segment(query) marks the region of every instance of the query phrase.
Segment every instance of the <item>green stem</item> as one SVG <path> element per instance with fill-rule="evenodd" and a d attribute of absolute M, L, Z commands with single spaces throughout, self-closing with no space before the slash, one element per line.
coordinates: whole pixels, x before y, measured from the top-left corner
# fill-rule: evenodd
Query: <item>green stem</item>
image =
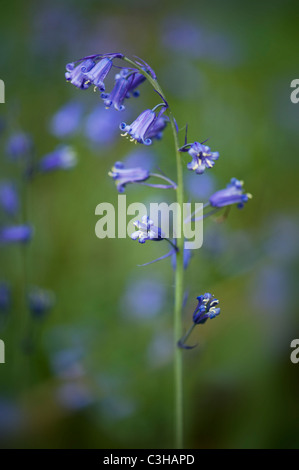
<path fill-rule="evenodd" d="M 174 378 L 175 400 L 175 432 L 176 448 L 183 449 L 183 374 L 182 351 L 177 345 L 182 333 L 182 315 L 183 293 L 184 286 L 183 283 L 184 272 L 183 261 L 184 243 L 183 231 L 183 203 L 184 199 L 183 178 L 183 173 L 181 156 L 179 150 L 179 145 L 175 121 L 170 108 L 168 108 L 168 114 L 172 130 L 174 142 L 176 158 L 177 180 L 177 202 L 180 208 L 177 218 L 176 225 L 177 245 L 175 279 L 175 294 L 174 317 Z M 163 91 L 157 81 L 140 66 L 125 56 L 124 60 L 140 71 L 147 79 L 156 91 L 166 100 Z"/>

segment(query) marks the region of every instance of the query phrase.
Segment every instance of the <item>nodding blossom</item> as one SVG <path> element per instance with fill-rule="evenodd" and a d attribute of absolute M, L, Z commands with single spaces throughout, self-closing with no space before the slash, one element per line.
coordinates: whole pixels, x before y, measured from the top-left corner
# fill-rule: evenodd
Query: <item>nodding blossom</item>
<path fill-rule="evenodd" d="M 124 122 L 120 124 L 120 128 L 123 132 L 122 136 L 130 136 L 130 141 L 137 143 L 141 143 L 147 145 L 152 145 L 152 138 L 161 138 L 161 131 L 165 128 L 166 124 L 166 120 L 162 116 L 166 109 L 164 105 L 158 114 L 155 113 L 155 109 L 148 109 L 142 112 L 131 125 L 128 125 Z"/>
<path fill-rule="evenodd" d="M 108 174 L 114 179 L 117 187 L 117 189 L 120 193 L 124 192 L 126 184 L 140 182 L 144 181 L 148 179 L 150 175 L 149 171 L 139 167 L 131 168 L 126 169 L 122 162 L 116 162 Z"/>
<path fill-rule="evenodd" d="M 238 204 L 238 208 L 243 208 L 244 204 L 253 196 L 249 193 L 243 193 L 243 182 L 233 177 L 230 182 L 225 189 L 220 190 L 215 193 L 210 197 L 209 201 L 211 206 L 219 208 L 229 205 L 234 204 Z"/>
<path fill-rule="evenodd" d="M 102 54 L 85 57 L 75 62 L 69 63 L 66 66 L 66 71 L 65 76 L 66 80 L 75 86 L 80 89 L 87 89 L 92 85 L 102 91 L 106 90 L 105 89 L 104 81 L 112 67 L 114 58 L 121 58 L 124 56 L 119 53 L 114 53 L 110 54 Z"/>
<path fill-rule="evenodd" d="M 147 240 L 158 241 L 162 240 L 166 237 L 165 236 L 161 229 L 155 226 L 152 220 L 150 220 L 148 216 L 143 216 L 141 222 L 139 221 L 134 222 L 134 226 L 136 227 L 137 231 L 133 232 L 131 236 L 132 240 L 136 240 L 139 239 L 139 243 L 144 244 Z"/>

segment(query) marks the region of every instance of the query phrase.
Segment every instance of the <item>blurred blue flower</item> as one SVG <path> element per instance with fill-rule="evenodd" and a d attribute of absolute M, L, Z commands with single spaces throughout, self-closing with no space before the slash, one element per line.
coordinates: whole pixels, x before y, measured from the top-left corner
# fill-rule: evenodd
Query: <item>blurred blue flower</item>
<path fill-rule="evenodd" d="M 68 382 L 59 386 L 56 392 L 56 397 L 61 406 L 67 409 L 75 411 L 83 409 L 89 406 L 94 402 L 94 398 L 89 387 L 84 384 L 76 382 Z"/>
<path fill-rule="evenodd" d="M 64 349 L 53 354 L 51 358 L 51 364 L 54 374 L 63 379 L 77 379 L 85 375 L 85 370 L 82 363 L 83 352 L 82 348 L 77 347 L 77 348 Z"/>
<path fill-rule="evenodd" d="M 0 284 L 0 314 L 6 313 L 9 311 L 11 304 L 11 289 L 7 282 L 1 281 Z"/>
<path fill-rule="evenodd" d="M 204 173 L 200 179 L 193 172 L 191 173 L 188 172 L 185 177 L 185 184 L 186 190 L 191 197 L 195 198 L 199 201 L 201 200 L 208 199 L 209 195 L 214 191 L 215 185 L 213 175 Z"/>
<path fill-rule="evenodd" d="M 64 170 L 68 170 L 74 167 L 77 163 L 77 159 L 76 154 L 74 150 L 71 146 L 58 146 L 57 149 L 41 158 L 39 162 L 39 167 L 40 171 L 45 173 L 61 169 Z"/>
<path fill-rule="evenodd" d="M 74 101 L 71 101 L 63 106 L 55 113 L 50 122 L 50 132 L 55 136 L 59 138 L 64 138 L 75 134 L 78 130 L 82 117 L 83 112 L 83 108 L 82 104 Z"/>
<path fill-rule="evenodd" d="M 35 286 L 29 289 L 27 296 L 28 300 L 28 307 L 33 317 L 40 319 L 44 317 L 53 307 L 55 302 L 55 296 L 52 291 L 46 290 Z"/>
<path fill-rule="evenodd" d="M 204 174 L 205 169 L 209 169 L 213 167 L 216 161 L 219 157 L 219 152 L 211 152 L 210 147 L 207 146 L 198 142 L 195 142 L 191 144 L 186 144 L 178 150 L 184 152 L 188 152 L 192 158 L 191 162 L 187 164 L 187 168 L 194 171 L 198 174 Z"/>
<path fill-rule="evenodd" d="M 117 186 L 117 190 L 121 193 L 124 192 L 126 184 L 131 183 L 143 181 L 147 180 L 150 176 L 149 171 L 139 167 L 125 169 L 123 162 L 116 162 L 108 174 L 110 176 L 114 179 Z"/>
<path fill-rule="evenodd" d="M 142 166 L 145 170 L 149 171 L 153 168 L 155 164 L 156 156 L 152 151 L 151 153 L 151 149 L 145 149 L 144 147 L 138 146 L 138 148 L 136 148 L 125 157 L 123 161 L 124 161 L 125 166 L 130 167 L 136 167 L 142 165 Z"/>
<path fill-rule="evenodd" d="M 6 244 L 7 243 L 19 243 L 17 242 L 25 243 L 31 240 L 33 233 L 33 229 L 31 226 L 27 225 L 15 225 L 11 226 L 5 226 L 0 228 L 0 243 Z"/>
<path fill-rule="evenodd" d="M 215 193 L 211 196 L 209 200 L 210 204 L 214 207 L 220 208 L 229 205 L 234 204 L 238 204 L 238 208 L 242 208 L 247 201 L 252 197 L 250 193 L 243 193 L 243 182 L 236 179 L 237 178 L 232 178 L 230 182 L 225 189 L 220 190 Z"/>
<path fill-rule="evenodd" d="M 241 56 L 236 42 L 227 32 L 214 32 L 200 25 L 191 18 L 185 18 L 174 14 L 172 17 L 167 17 L 167 21 L 164 21 L 162 25 L 162 43 L 168 50 L 172 51 L 177 55 L 196 59 L 203 58 L 208 61 L 222 64 L 234 65 L 240 62 Z"/>
<path fill-rule="evenodd" d="M 14 184 L 10 181 L 3 181 L 1 182 L 0 183 L 0 204 L 2 208 L 8 215 L 13 216 L 18 212 L 19 208 L 19 198 Z"/>
<path fill-rule="evenodd" d="M 84 132 L 86 136 L 92 144 L 99 145 L 107 145 L 113 143 L 118 134 L 119 124 L 119 115 L 114 109 L 109 112 L 102 107 L 101 105 L 97 105 L 87 117 L 84 127 Z"/>
<path fill-rule="evenodd" d="M 6 146 L 6 152 L 9 158 L 13 160 L 17 160 L 22 159 L 28 157 L 32 153 L 33 147 L 33 143 L 31 138 L 28 133 L 21 132 L 17 132 L 19 133 L 12 134 L 8 140 Z"/>
<path fill-rule="evenodd" d="M 193 322 L 196 324 L 204 324 L 210 317 L 210 319 L 214 318 L 220 314 L 220 308 L 215 306 L 219 304 L 219 299 L 215 299 L 213 295 L 209 293 L 205 293 L 205 294 L 197 297 L 198 301 L 198 304 L 193 314 Z"/>
<path fill-rule="evenodd" d="M 138 319 L 142 320 L 151 319 L 158 315 L 164 308 L 167 296 L 166 288 L 160 280 L 148 279 L 138 279 L 130 282 L 127 286 L 126 291 L 121 300 L 120 306 L 121 310 L 125 315 L 134 319 Z"/>
<path fill-rule="evenodd" d="M 137 231 L 133 232 L 131 236 L 132 240 L 136 240 L 139 239 L 139 243 L 144 244 L 147 240 L 158 241 L 162 240 L 165 238 L 164 234 L 159 227 L 154 226 L 153 220 L 150 220 L 148 216 L 143 216 L 141 222 L 137 220 L 134 223 L 134 225 L 137 229 Z"/>

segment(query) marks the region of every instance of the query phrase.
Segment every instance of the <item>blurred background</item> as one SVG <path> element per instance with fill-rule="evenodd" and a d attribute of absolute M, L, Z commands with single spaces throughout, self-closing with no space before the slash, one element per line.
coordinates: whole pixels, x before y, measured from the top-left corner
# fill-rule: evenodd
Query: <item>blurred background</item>
<path fill-rule="evenodd" d="M 118 126 L 121 121 L 131 122 L 143 110 L 159 102 L 147 83 L 140 85 L 140 98 L 130 98 L 122 115 L 113 110 L 106 111 L 98 95 L 91 90 L 80 91 L 64 81 L 65 64 L 88 54 L 119 51 L 144 58 L 154 69 L 176 116 L 183 145 L 185 122 L 189 124 L 188 141 L 209 139 L 211 149 L 220 153 L 219 162 L 201 177 L 185 170 L 186 200 L 204 202 L 234 176 L 245 181 L 245 189 L 254 197 L 242 210 L 232 207 L 227 220 L 212 219 L 205 220 L 203 248 L 193 253 L 186 275 L 187 302 L 184 311 L 184 328 L 190 327 L 197 296 L 210 291 L 220 300 L 221 316 L 196 328 L 189 342 L 200 344 L 193 351 L 184 351 L 185 424 L 186 448 L 299 448 L 299 366 L 290 362 L 290 342 L 299 336 L 297 299 L 298 269 L 298 149 L 299 105 L 290 102 L 290 82 L 298 77 L 298 2 L 283 0 L 243 3 L 235 1 L 141 2 L 55 0 L 22 2 L 1 0 L 0 77 L 5 83 L 5 104 L 0 105 L 0 141 L 1 155 L 0 184 L 1 230 L 19 224 L 31 225 L 21 233 L 26 242 L 4 241 L 0 246 L 0 338 L 5 341 L 6 364 L 0 364 L 0 447 L 43 448 L 167 448 L 173 447 L 173 400 L 172 315 L 174 274 L 170 259 L 142 268 L 136 266 L 166 253 L 164 243 L 141 245 L 129 239 L 98 239 L 95 235 L 95 206 L 105 201 L 117 204 L 116 184 L 106 175 L 117 159 L 156 170 L 157 164 L 171 178 L 176 178 L 171 131 L 167 128 L 161 141 L 155 141 L 151 147 L 135 145 L 120 137 Z M 77 154 L 78 164 L 68 171 L 43 172 L 29 179 L 28 163 L 37 162 L 63 144 Z M 130 184 L 126 189 L 127 202 L 173 200 L 172 193 Z"/>

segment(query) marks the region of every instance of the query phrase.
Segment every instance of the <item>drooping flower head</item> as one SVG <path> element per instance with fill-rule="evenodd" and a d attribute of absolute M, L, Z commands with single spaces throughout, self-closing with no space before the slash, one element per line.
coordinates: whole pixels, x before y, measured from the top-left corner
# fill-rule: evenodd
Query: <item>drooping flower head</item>
<path fill-rule="evenodd" d="M 104 81 L 112 67 L 114 58 L 121 58 L 124 56 L 119 53 L 114 53 L 110 54 L 101 54 L 88 56 L 77 61 L 67 64 L 65 76 L 66 80 L 73 84 L 75 86 L 80 89 L 86 89 L 93 85 L 101 91 L 105 90 Z"/>
<path fill-rule="evenodd" d="M 131 236 L 132 240 L 135 240 L 139 239 L 139 243 L 144 243 L 148 240 L 157 241 L 163 240 L 165 237 L 164 233 L 163 233 L 159 227 L 154 226 L 154 224 L 152 220 L 150 220 L 148 216 L 143 216 L 142 218 L 142 222 L 138 221 L 134 222 L 134 226 L 136 227 L 137 231 L 133 232 Z"/>
<path fill-rule="evenodd" d="M 198 304 L 193 314 L 193 322 L 196 324 L 204 324 L 210 317 L 210 319 L 214 318 L 220 314 L 220 308 L 216 307 L 219 303 L 219 299 L 215 299 L 213 295 L 209 293 L 205 293 L 205 294 L 197 297 L 198 301 Z"/>
<path fill-rule="evenodd" d="M 6 244 L 13 243 L 25 243 L 31 240 L 33 233 L 33 229 L 31 226 L 27 225 L 14 225 L 10 226 L 4 226 L 0 228 L 0 243 Z"/>
<path fill-rule="evenodd" d="M 214 166 L 215 162 L 219 157 L 219 152 L 211 152 L 210 147 L 198 142 L 195 142 L 191 144 L 186 144 L 178 150 L 184 152 L 188 152 L 191 157 L 192 157 L 192 161 L 187 164 L 187 168 L 194 171 L 198 174 L 203 174 L 206 168 L 211 168 Z"/>
<path fill-rule="evenodd" d="M 48 172 L 60 169 L 65 170 L 71 169 L 75 166 L 77 162 L 77 158 L 74 149 L 70 146 L 59 146 L 56 150 L 46 155 L 40 160 L 39 165 L 39 170 L 42 172 Z"/>
<path fill-rule="evenodd" d="M 109 94 L 102 93 L 101 96 L 104 102 L 106 109 L 109 109 L 113 105 L 117 111 L 122 111 L 126 108 L 123 104 L 124 100 L 129 97 L 129 91 L 131 86 L 133 82 L 134 77 L 132 74 L 127 77 L 121 73 L 116 75 L 114 88 L 112 90 Z"/>
<path fill-rule="evenodd" d="M 120 129 L 124 132 L 121 136 L 131 136 L 130 141 L 137 143 L 141 143 L 147 145 L 151 145 L 153 138 L 161 138 L 161 132 L 165 127 L 167 121 L 162 116 L 166 109 L 164 105 L 158 114 L 155 113 L 155 108 L 146 110 L 141 113 L 131 125 L 128 125 L 124 122 L 120 124 Z"/>
<path fill-rule="evenodd" d="M 244 204 L 253 196 L 249 193 L 243 193 L 243 182 L 233 177 L 230 182 L 225 189 L 220 190 L 215 193 L 211 196 L 209 200 L 211 205 L 214 207 L 220 208 L 229 205 L 234 204 L 238 204 L 238 208 L 243 208 Z"/>
<path fill-rule="evenodd" d="M 53 308 L 55 301 L 55 296 L 53 292 L 48 290 L 42 289 L 38 287 L 32 287 L 27 294 L 28 298 L 28 307 L 33 316 L 37 318 L 41 318 Z"/>
<path fill-rule="evenodd" d="M 108 174 L 114 179 L 117 186 L 117 190 L 121 193 L 124 192 L 126 184 L 131 183 L 140 182 L 144 181 L 148 179 L 150 175 L 149 171 L 139 167 L 125 169 L 123 162 L 116 162 Z"/>

